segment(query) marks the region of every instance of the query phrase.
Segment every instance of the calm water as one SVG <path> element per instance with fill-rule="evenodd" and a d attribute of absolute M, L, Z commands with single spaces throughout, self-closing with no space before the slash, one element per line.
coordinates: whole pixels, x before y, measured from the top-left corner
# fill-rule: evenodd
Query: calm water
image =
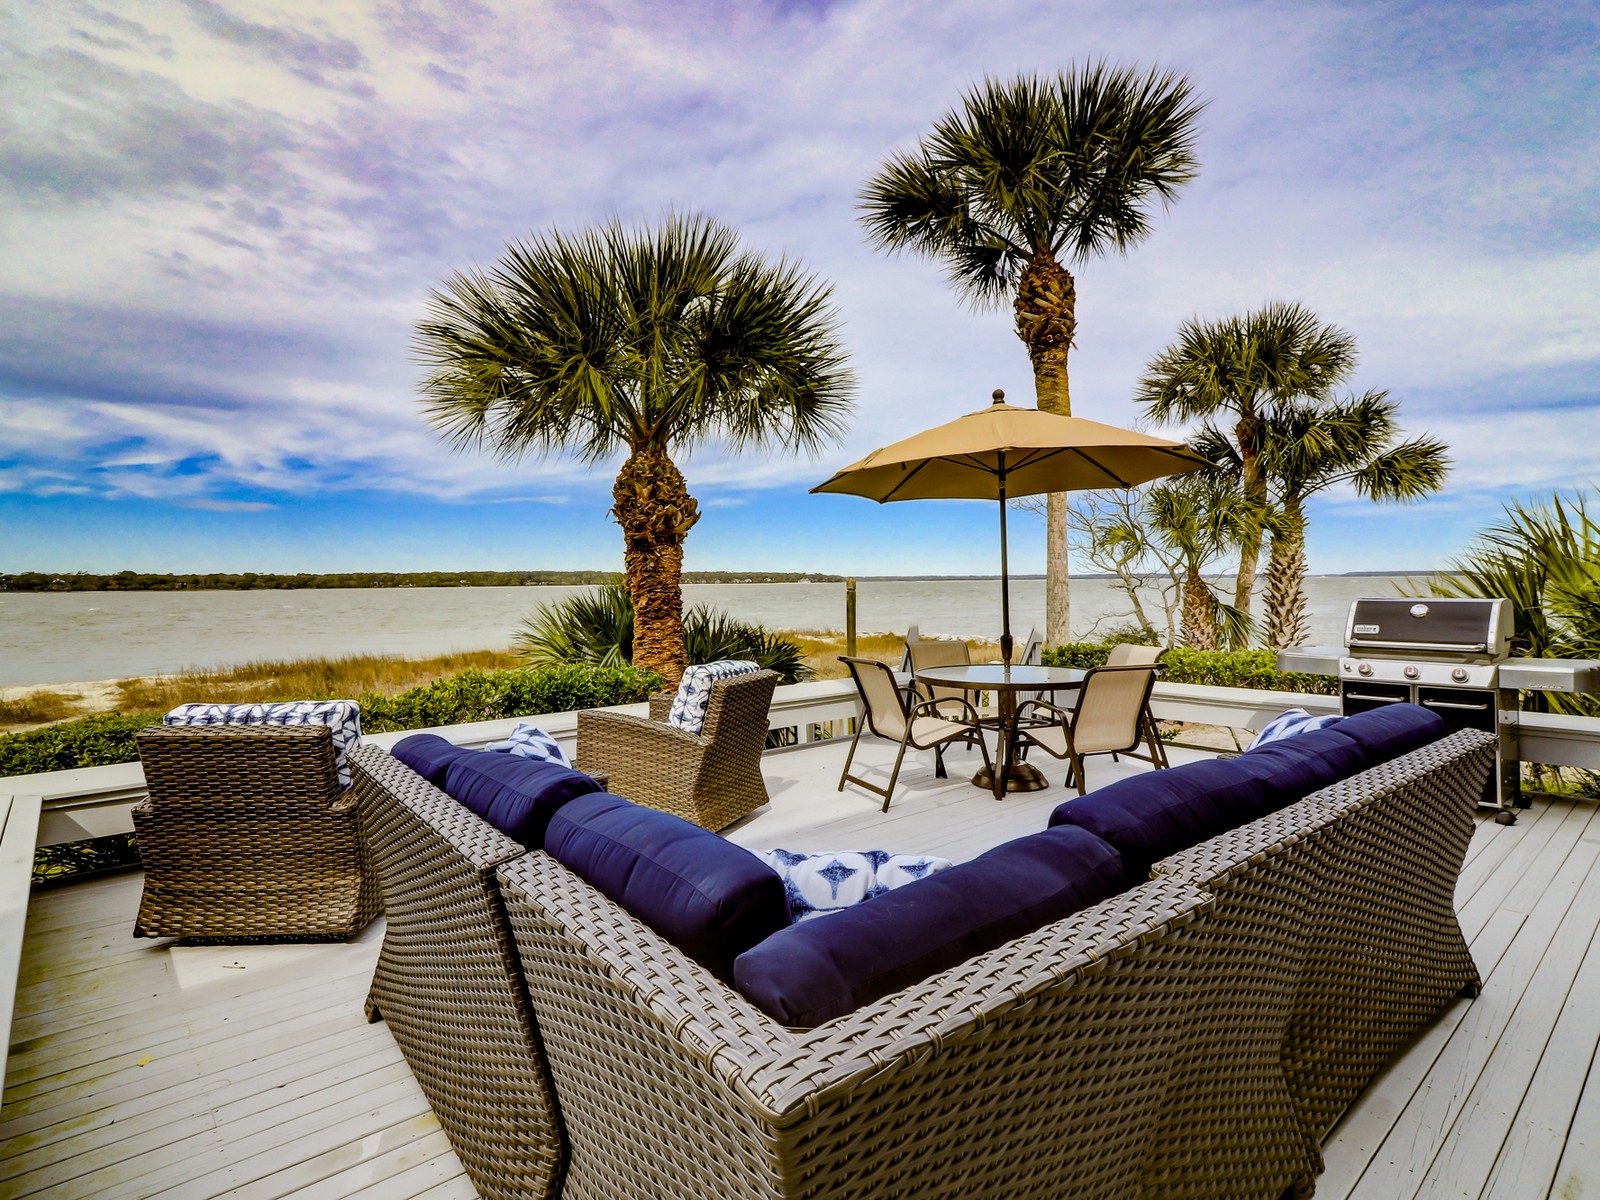
<path fill-rule="evenodd" d="M 540 606 L 582 590 L 565 587 L 377 589 L 279 591 L 19 594 L 0 593 L 0 686 L 109 679 L 247 662 L 366 653 L 414 656 L 506 646 L 518 624 Z M 858 629 L 862 632 L 901 632 L 915 622 L 927 636 L 997 637 L 1000 624 L 997 579 L 863 581 L 858 584 Z M 773 628 L 807 630 L 844 628 L 844 584 L 687 585 L 686 604 L 706 603 Z M 1311 644 L 1339 644 L 1350 600 L 1363 595 L 1393 595 L 1404 577 L 1329 577 L 1310 577 Z M 1128 621 L 1126 599 L 1106 581 L 1083 579 L 1072 584 L 1074 634 L 1080 637 Z M 1012 582 L 1012 625 L 1019 642 L 1043 617 L 1043 579 L 1019 579 Z"/>

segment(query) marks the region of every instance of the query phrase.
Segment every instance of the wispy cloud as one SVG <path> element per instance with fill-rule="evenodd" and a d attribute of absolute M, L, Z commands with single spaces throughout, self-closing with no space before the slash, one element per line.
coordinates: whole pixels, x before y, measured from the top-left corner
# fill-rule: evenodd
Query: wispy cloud
<path fill-rule="evenodd" d="M 134 9 L 34 5 L 0 16 L 0 233 L 0 490 L 11 496 L 80 494 L 231 507 L 319 502 L 363 487 L 458 505 L 609 501 L 605 472 L 557 458 L 513 466 L 447 451 L 420 417 L 408 339 L 429 287 L 533 231 L 696 206 L 731 222 L 762 252 L 797 256 L 833 285 L 861 395 L 846 443 L 812 461 L 700 448 L 683 463 L 704 508 L 755 521 L 764 495 L 791 497 L 866 450 L 983 404 L 994 386 L 1027 403 L 1032 376 L 1005 309 L 974 314 L 949 291 L 936 265 L 871 252 L 855 226 L 855 192 L 887 153 L 907 146 L 981 76 L 1050 69 L 1090 56 L 1186 70 L 1209 100 L 1199 146 L 1204 171 L 1132 255 L 1081 265 L 1073 404 L 1085 416 L 1131 425 L 1133 381 L 1182 320 L 1296 298 L 1353 332 L 1363 351 L 1358 386 L 1390 388 L 1408 429 L 1445 437 L 1460 464 L 1439 510 L 1482 508 L 1510 490 L 1586 484 L 1600 385 L 1600 240 L 1591 198 L 1600 187 L 1600 90 L 1581 14 L 1552 1 L 1488 9 L 1375 3 L 1298 6 L 1080 3 L 857 0 L 852 3 L 524 5 L 478 0 L 376 0 L 292 21 L 270 8 L 195 0 L 146 0 Z"/>

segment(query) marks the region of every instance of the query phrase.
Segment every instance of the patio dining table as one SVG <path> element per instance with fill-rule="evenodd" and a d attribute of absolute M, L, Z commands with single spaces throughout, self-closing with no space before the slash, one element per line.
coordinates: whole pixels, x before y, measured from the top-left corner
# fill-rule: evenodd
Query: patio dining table
<path fill-rule="evenodd" d="M 982 768 L 973 776 L 972 784 L 993 792 L 998 801 L 1007 793 L 1037 791 L 1049 786 L 1045 775 L 1030 764 L 1017 760 L 1016 749 L 1018 723 L 1019 693 L 1077 689 L 1087 672 L 1077 668 L 991 664 L 978 665 L 926 667 L 915 672 L 915 677 L 924 683 L 976 692 L 994 691 L 997 698 L 997 715 L 992 723 L 999 733 L 994 772 Z"/>

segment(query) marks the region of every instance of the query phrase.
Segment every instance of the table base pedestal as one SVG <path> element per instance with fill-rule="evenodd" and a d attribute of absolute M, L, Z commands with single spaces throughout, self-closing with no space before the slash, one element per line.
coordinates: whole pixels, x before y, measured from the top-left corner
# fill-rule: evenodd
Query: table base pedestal
<path fill-rule="evenodd" d="M 1044 774 L 1037 768 L 1025 762 L 1013 762 L 1008 769 L 1005 791 L 1009 793 L 1038 791 L 1050 786 Z M 989 769 L 980 768 L 971 780 L 974 785 L 989 791 L 994 792 L 993 777 Z"/>

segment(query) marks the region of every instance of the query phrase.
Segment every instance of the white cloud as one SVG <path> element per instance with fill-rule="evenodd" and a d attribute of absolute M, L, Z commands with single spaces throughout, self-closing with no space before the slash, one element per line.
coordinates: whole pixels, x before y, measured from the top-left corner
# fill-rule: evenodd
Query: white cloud
<path fill-rule="evenodd" d="M 845 444 L 811 461 L 701 449 L 683 463 L 692 485 L 720 493 L 812 484 L 870 449 L 984 404 L 994 386 L 1030 403 L 1032 376 L 1005 309 L 974 315 L 949 291 L 936 265 L 870 251 L 854 221 L 855 191 L 889 151 L 907 147 L 977 79 L 1097 57 L 1186 70 L 1210 101 L 1199 146 L 1204 172 L 1133 254 L 1078 270 L 1081 329 L 1072 367 L 1075 412 L 1132 425 L 1131 386 L 1182 320 L 1297 298 L 1356 334 L 1364 355 L 1358 386 L 1388 387 L 1403 401 L 1406 427 L 1447 437 L 1459 463 L 1451 495 L 1585 480 L 1595 410 L 1550 408 L 1555 376 L 1593 400 L 1600 341 L 1600 254 L 1592 209 L 1600 120 L 1588 77 L 1562 70 L 1561 9 L 1390 11 L 1384 7 L 1223 5 L 865 0 L 806 15 L 748 6 L 335 3 L 295 28 L 269 4 L 130 0 L 113 16 L 62 7 L 23 8 L 0 18 L 11 56 L 10 131 L 0 152 L 0 234 L 9 250 L 0 296 L 11 340 L 0 339 L 0 454 L 29 460 L 0 476 L 11 491 L 78 488 L 210 504 L 265 503 L 250 492 L 311 494 L 374 486 L 425 497 L 537 502 L 607 488 L 615 467 L 553 459 L 512 464 L 449 451 L 421 420 L 408 339 L 428 288 L 532 231 L 697 206 L 732 222 L 763 252 L 794 254 L 832 283 L 861 395 Z M 1476 388 L 1470 414 L 1451 397 Z"/>

